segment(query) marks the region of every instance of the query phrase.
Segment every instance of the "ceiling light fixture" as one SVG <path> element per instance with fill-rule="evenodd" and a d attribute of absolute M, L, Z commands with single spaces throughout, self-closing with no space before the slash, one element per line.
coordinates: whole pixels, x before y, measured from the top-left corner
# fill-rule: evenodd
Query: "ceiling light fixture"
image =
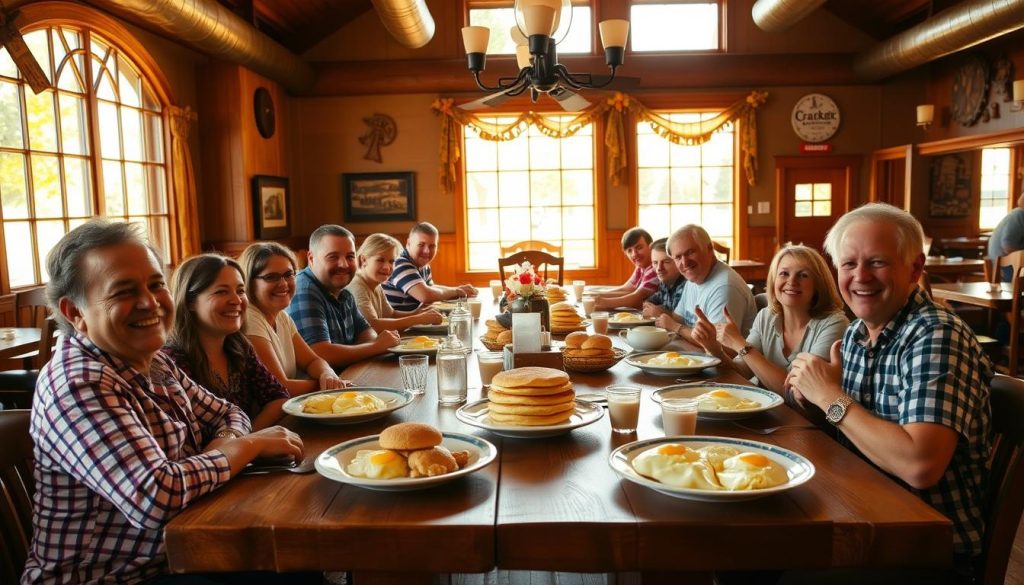
<path fill-rule="evenodd" d="M 516 43 L 516 58 L 519 69 L 517 77 L 500 77 L 495 86 L 486 85 L 479 76 L 485 68 L 490 29 L 480 26 L 468 26 L 461 29 L 467 54 L 467 64 L 478 86 L 483 90 L 500 92 L 502 99 L 519 95 L 529 89 L 533 102 L 542 93 L 547 93 L 560 102 L 566 110 L 577 109 L 578 102 L 569 99 L 577 95 L 570 90 L 596 89 L 608 86 L 615 78 L 617 68 L 623 64 L 629 25 L 628 20 L 614 19 L 599 23 L 600 34 L 605 53 L 605 60 L 612 74 L 604 80 L 587 73 L 573 73 L 558 62 L 556 45 L 563 39 L 571 24 L 572 8 L 571 0 L 515 0 L 514 8 L 517 24 L 510 32 Z M 495 105 L 490 102 L 481 105 Z"/>

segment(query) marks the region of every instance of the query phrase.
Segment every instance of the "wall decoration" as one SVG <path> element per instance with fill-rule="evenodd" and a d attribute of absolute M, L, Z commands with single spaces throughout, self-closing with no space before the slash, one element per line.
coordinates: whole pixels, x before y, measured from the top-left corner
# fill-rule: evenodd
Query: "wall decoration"
<path fill-rule="evenodd" d="M 1012 102 L 1012 83 L 1015 79 L 1013 62 L 1006 54 L 1002 54 L 993 61 L 992 74 L 992 84 L 995 95 L 1003 102 Z"/>
<path fill-rule="evenodd" d="M 971 177 L 970 160 L 967 154 L 959 153 L 932 158 L 930 172 L 929 215 L 933 217 L 968 217 L 971 197 L 970 184 Z"/>
<path fill-rule="evenodd" d="M 951 100 L 953 118 L 963 126 L 973 126 L 985 110 L 988 101 L 989 87 L 989 64 L 981 55 L 975 54 L 966 57 L 956 72 L 953 83 Z"/>
<path fill-rule="evenodd" d="M 413 172 L 391 172 L 389 173 L 346 173 L 342 175 L 343 202 L 345 221 L 352 222 L 387 221 L 416 220 L 415 199 L 415 180 Z"/>
<path fill-rule="evenodd" d="M 289 236 L 291 223 L 290 212 L 290 200 L 288 178 L 258 175 L 252 178 L 253 200 L 253 207 L 255 219 L 255 238 L 260 239 L 268 239 L 283 238 Z"/>
<path fill-rule="evenodd" d="M 272 96 L 269 90 L 263 87 L 258 87 L 254 93 L 254 119 L 259 133 L 263 138 L 268 139 L 274 135 L 276 127 L 276 117 L 274 104 Z"/>
<path fill-rule="evenodd" d="M 367 148 L 363 158 L 381 163 L 382 159 L 381 148 L 394 142 L 397 136 L 397 125 L 392 117 L 385 114 L 376 113 L 371 117 L 362 119 L 369 129 L 359 140 Z"/>
<path fill-rule="evenodd" d="M 840 124 L 840 111 L 832 99 L 822 94 L 808 94 L 799 99 L 792 111 L 791 118 L 792 127 L 797 136 L 806 142 L 815 143 L 825 142 L 835 134 Z"/>

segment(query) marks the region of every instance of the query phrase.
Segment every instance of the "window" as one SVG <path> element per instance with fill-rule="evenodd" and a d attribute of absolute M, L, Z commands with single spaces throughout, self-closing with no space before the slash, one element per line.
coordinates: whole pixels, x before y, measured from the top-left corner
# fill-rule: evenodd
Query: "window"
<path fill-rule="evenodd" d="M 638 0 L 630 8 L 630 49 L 635 52 L 696 51 L 716 51 L 721 49 L 719 32 L 720 28 L 720 7 L 718 1 L 689 1 L 642 2 Z"/>
<path fill-rule="evenodd" d="M 982 159 L 979 226 L 982 230 L 993 229 L 1003 217 L 1007 214 L 1010 204 L 1009 190 L 1010 186 L 1010 148 L 984 148 L 982 152 Z"/>
<path fill-rule="evenodd" d="M 505 7 L 469 8 L 469 25 L 484 26 L 491 30 L 487 51 L 488 55 L 511 55 L 515 53 L 516 44 L 510 33 L 510 29 L 517 26 L 511 2 Z M 589 5 L 573 5 L 569 22 L 560 22 L 554 36 L 557 42 L 557 51 L 559 55 L 568 54 L 591 53 L 591 9 Z"/>
<path fill-rule="evenodd" d="M 527 240 L 539 240 L 562 246 L 566 264 L 581 268 L 594 267 L 596 263 L 594 150 L 593 127 L 587 126 L 571 137 L 559 139 L 546 136 L 532 126 L 527 131 L 512 141 L 495 142 L 482 140 L 469 128 L 464 129 L 465 179 L 469 270 L 495 270 L 497 258 L 501 256 L 501 247 Z M 495 117 L 486 121 L 508 125 L 515 117 Z M 569 121 L 574 116 L 551 116 L 550 121 Z"/>
<path fill-rule="evenodd" d="M 795 188 L 794 217 L 831 217 L 832 183 L 796 183 Z"/>
<path fill-rule="evenodd" d="M 3 238 L 7 255 L 7 289 L 47 282 L 45 256 L 55 243 L 71 229 L 98 215 L 143 224 L 154 244 L 166 254 L 169 249 L 169 220 L 162 106 L 155 97 L 151 85 L 125 55 L 96 33 L 70 26 L 54 26 L 25 33 L 24 39 L 54 88 L 35 95 L 20 76 L 6 49 L 0 50 L 0 202 Z"/>
<path fill-rule="evenodd" d="M 637 123 L 638 201 L 639 205 L 638 224 L 648 230 L 654 238 L 668 236 L 675 229 L 691 223 L 702 225 L 713 239 L 731 248 L 735 248 L 733 243 L 734 207 L 734 124 L 728 123 L 707 142 L 701 145 L 676 145 L 656 134 L 647 123 Z M 696 113 L 660 113 L 674 122 L 691 123 L 715 117 L 718 112 L 700 112 Z"/>

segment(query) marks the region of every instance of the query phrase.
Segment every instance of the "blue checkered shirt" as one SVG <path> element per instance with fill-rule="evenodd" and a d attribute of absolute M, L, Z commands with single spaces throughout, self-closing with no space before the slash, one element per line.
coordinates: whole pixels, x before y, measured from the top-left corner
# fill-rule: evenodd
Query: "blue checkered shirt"
<path fill-rule="evenodd" d="M 968 559 L 980 554 L 984 523 L 982 502 L 987 480 L 987 462 L 991 447 L 989 387 L 993 372 L 990 360 L 982 350 L 972 330 L 957 316 L 934 303 L 917 288 L 906 304 L 885 327 L 872 348 L 866 327 L 861 320 L 854 321 L 846 331 L 843 341 L 843 389 L 864 407 L 881 418 L 902 425 L 912 423 L 937 423 L 951 428 L 960 435 L 953 456 L 942 478 L 931 488 L 912 491 L 952 520 L 954 525 L 954 551 L 958 559 Z"/>
<path fill-rule="evenodd" d="M 288 312 L 295 324 L 299 333 L 309 345 L 325 341 L 336 344 L 355 345 L 361 333 L 370 327 L 366 320 L 357 309 L 353 295 L 344 288 L 336 298 L 320 283 L 310 269 L 306 267 L 297 274 L 295 294 L 288 308 Z"/>
<path fill-rule="evenodd" d="M 409 311 L 416 310 L 421 304 L 419 300 L 409 294 L 409 290 L 418 284 L 433 285 L 432 271 L 429 265 L 419 268 L 413 260 L 406 249 L 402 249 L 400 256 L 396 258 L 393 271 L 388 280 L 381 284 L 386 297 L 387 301 L 396 311 Z"/>
<path fill-rule="evenodd" d="M 683 292 L 686 280 L 681 274 L 672 285 L 667 285 L 659 280 L 658 288 L 656 292 L 646 299 L 646 301 L 662 307 L 671 312 L 678 304 Z"/>

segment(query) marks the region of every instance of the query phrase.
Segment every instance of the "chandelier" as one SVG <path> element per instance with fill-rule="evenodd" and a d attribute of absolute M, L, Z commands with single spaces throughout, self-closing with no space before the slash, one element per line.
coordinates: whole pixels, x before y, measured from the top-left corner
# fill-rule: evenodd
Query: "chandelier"
<path fill-rule="evenodd" d="M 573 73 L 558 62 L 556 45 L 563 39 L 571 24 L 572 8 L 571 0 L 515 0 L 514 9 L 517 25 L 511 28 L 511 34 L 516 43 L 516 58 L 519 71 L 516 77 L 500 77 L 494 86 L 486 85 L 480 78 L 485 66 L 490 30 L 482 26 L 466 26 L 461 30 L 467 54 L 467 65 L 480 89 L 499 92 L 461 107 L 467 109 L 496 105 L 502 101 L 530 90 L 531 99 L 535 102 L 541 93 L 546 93 L 558 101 L 564 109 L 571 111 L 582 109 L 590 104 L 572 90 L 597 89 L 608 86 L 615 78 L 617 68 L 623 64 L 629 25 L 628 20 L 614 19 L 599 22 L 599 29 L 606 62 L 611 72 L 610 76 L 598 78 L 588 73 Z"/>

